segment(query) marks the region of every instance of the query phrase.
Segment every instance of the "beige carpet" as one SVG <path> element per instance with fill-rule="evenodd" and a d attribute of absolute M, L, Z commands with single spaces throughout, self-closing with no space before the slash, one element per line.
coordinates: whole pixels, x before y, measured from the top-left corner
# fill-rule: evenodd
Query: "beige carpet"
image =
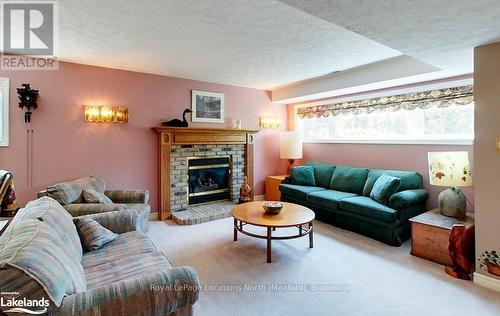
<path fill-rule="evenodd" d="M 232 218 L 190 226 L 180 226 L 171 221 L 151 222 L 150 236 L 158 247 L 164 251 L 175 265 L 189 265 L 195 267 L 205 288 L 195 307 L 195 315 L 298 315 L 302 316 L 317 315 L 460 315 L 475 316 L 500 315 L 500 294 L 466 281 L 454 279 L 445 274 L 442 266 L 410 255 L 408 242 L 398 248 L 391 247 L 368 238 L 319 222 L 315 222 L 315 248 L 309 250 L 307 238 L 273 242 L 273 263 L 267 264 L 265 258 L 265 241 L 240 234 L 238 242 L 233 242 Z"/>

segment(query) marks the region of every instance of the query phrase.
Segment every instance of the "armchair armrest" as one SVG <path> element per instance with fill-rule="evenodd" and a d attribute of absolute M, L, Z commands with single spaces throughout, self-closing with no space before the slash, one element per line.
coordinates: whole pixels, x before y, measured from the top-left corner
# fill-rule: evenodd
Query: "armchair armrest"
<path fill-rule="evenodd" d="M 126 206 L 123 204 L 98 204 L 76 203 L 71 204 L 67 204 L 63 206 L 73 217 L 86 215 L 91 214 L 110 212 L 117 211 L 122 211 L 126 209 Z"/>
<path fill-rule="evenodd" d="M 416 204 L 425 202 L 428 197 L 428 192 L 424 189 L 413 189 L 411 190 L 407 190 L 396 193 L 391 196 L 389 200 L 389 206 L 397 210 L 405 208 Z"/>
<path fill-rule="evenodd" d="M 148 219 L 148 212 L 143 210 L 131 209 L 123 209 L 125 210 L 106 212 L 86 215 L 78 217 L 83 217 L 92 218 L 104 227 L 110 230 L 115 233 L 123 233 L 131 231 L 140 231 L 146 233 L 148 229 L 149 224 Z"/>
<path fill-rule="evenodd" d="M 37 194 L 37 198 L 42 198 L 40 197 L 48 196 L 47 190 L 40 190 L 42 191 L 38 191 Z"/>
<path fill-rule="evenodd" d="M 115 203 L 136 203 L 147 204 L 149 201 L 149 191 L 145 190 L 127 189 L 121 189 L 119 190 L 107 190 L 103 193 L 107 196 Z"/>
<path fill-rule="evenodd" d="M 166 315 L 192 306 L 199 298 L 200 285 L 198 275 L 192 267 L 177 267 L 162 270 L 139 279 L 131 279 L 118 282 L 105 286 L 92 289 L 65 297 L 57 313 L 63 315 L 133 315 Z"/>

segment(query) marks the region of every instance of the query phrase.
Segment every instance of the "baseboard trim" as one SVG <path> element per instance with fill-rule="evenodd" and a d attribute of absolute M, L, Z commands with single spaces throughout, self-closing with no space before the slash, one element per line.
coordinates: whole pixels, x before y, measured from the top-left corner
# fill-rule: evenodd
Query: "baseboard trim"
<path fill-rule="evenodd" d="M 473 277 L 473 282 L 481 286 L 500 292 L 500 279 L 493 278 L 485 275 L 474 272 Z"/>
<path fill-rule="evenodd" d="M 148 215 L 148 220 L 151 221 L 155 221 L 159 219 L 158 214 L 158 212 L 153 212 Z"/>
<path fill-rule="evenodd" d="M 265 199 L 265 195 L 258 195 L 254 196 L 254 201 L 264 201 Z"/>

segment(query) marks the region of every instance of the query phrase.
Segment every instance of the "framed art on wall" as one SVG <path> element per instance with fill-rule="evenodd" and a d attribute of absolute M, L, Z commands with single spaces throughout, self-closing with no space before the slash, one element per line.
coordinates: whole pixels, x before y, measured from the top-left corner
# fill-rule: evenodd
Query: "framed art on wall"
<path fill-rule="evenodd" d="M 9 78 L 0 78 L 0 147 L 4 147 L 9 146 Z"/>
<path fill-rule="evenodd" d="M 206 92 L 204 91 L 192 90 L 192 122 L 224 123 L 224 94 L 222 93 Z"/>

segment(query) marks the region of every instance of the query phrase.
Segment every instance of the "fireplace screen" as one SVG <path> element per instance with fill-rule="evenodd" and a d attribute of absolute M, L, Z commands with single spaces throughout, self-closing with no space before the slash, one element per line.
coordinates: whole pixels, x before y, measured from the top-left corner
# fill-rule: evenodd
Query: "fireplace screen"
<path fill-rule="evenodd" d="M 188 195 L 189 205 L 221 200 L 229 200 L 229 175 L 230 157 L 204 157 L 203 158 L 197 157 L 188 158 Z"/>

